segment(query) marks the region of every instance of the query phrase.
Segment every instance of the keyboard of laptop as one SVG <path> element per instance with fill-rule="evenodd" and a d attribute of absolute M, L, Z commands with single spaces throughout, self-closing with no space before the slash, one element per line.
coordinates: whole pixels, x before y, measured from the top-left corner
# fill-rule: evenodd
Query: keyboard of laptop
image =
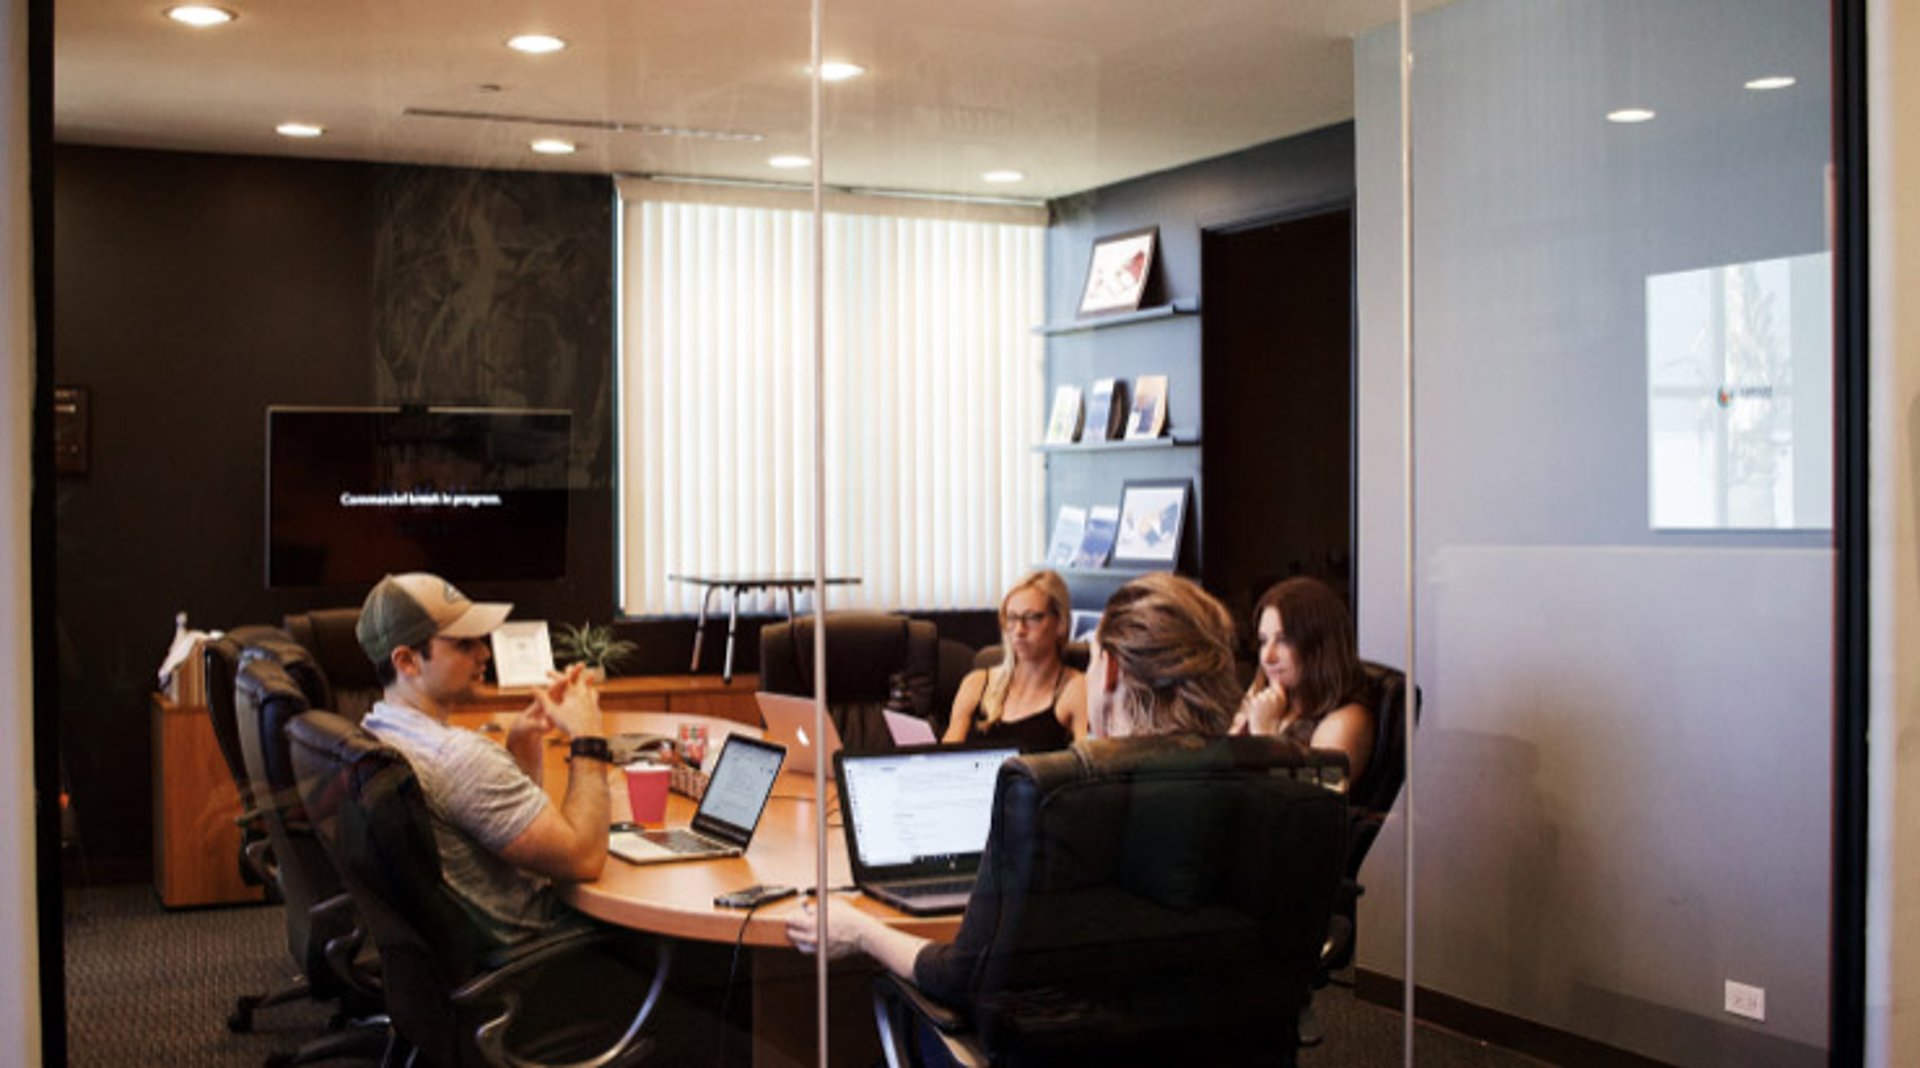
<path fill-rule="evenodd" d="M 664 830 L 650 830 L 641 832 L 642 837 L 655 844 L 676 853 L 695 853 L 711 850 L 718 843 L 685 829 L 676 828 Z"/>
<path fill-rule="evenodd" d="M 944 879 L 924 882 L 902 883 L 890 884 L 893 892 L 903 897 L 916 899 L 964 893 L 969 892 L 976 880 L 971 876 L 962 878 Z"/>

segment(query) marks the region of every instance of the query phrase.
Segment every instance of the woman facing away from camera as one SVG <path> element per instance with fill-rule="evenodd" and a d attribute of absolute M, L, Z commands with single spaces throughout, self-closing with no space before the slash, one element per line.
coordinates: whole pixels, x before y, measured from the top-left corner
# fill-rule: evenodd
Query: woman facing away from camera
<path fill-rule="evenodd" d="M 1258 670 L 1232 723 L 1231 732 L 1282 736 L 1303 746 L 1345 752 L 1349 765 L 1349 782 L 1360 782 L 1374 743 L 1375 721 L 1366 703 L 1369 684 L 1357 654 L 1353 622 L 1341 598 L 1317 579 L 1299 577 L 1283 581 L 1267 590 L 1257 603 L 1253 615 L 1259 648 Z"/>
<path fill-rule="evenodd" d="M 1087 734 L 1085 677 L 1064 662 L 1070 616 L 1068 589 L 1059 575 L 1047 569 L 1025 575 L 1003 598 L 1000 606 L 1003 658 L 997 666 L 972 671 L 961 681 L 943 741 L 950 744 L 970 741 L 1016 745 L 1023 753 L 1064 748 Z"/>
<path fill-rule="evenodd" d="M 1185 733 L 1207 737 L 1224 736 L 1241 695 L 1235 677 L 1234 628 L 1230 615 L 1218 601 L 1188 579 L 1157 572 L 1127 583 L 1110 598 L 1091 642 L 1086 693 L 1087 722 L 1093 738 Z M 837 958 L 861 951 L 935 998 L 952 1003 L 965 994 L 968 972 L 981 947 L 967 947 L 967 927 L 954 944 L 939 944 L 893 928 L 841 898 L 829 897 L 829 956 Z M 786 936 L 802 952 L 815 952 L 817 929 L 813 906 L 810 902 L 788 919 Z"/>

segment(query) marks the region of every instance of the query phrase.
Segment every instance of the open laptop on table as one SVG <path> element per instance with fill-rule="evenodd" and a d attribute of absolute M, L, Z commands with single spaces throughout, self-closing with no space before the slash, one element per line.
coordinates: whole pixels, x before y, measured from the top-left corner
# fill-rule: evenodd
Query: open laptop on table
<path fill-rule="evenodd" d="M 786 747 L 794 759 L 793 772 L 808 776 L 814 775 L 816 742 L 824 747 L 825 758 L 830 764 L 841 748 L 841 739 L 830 716 L 825 718 L 824 731 L 818 739 L 813 736 L 814 718 L 814 703 L 812 698 L 763 692 L 755 692 L 756 703 L 766 726 L 767 738 Z"/>
<path fill-rule="evenodd" d="M 609 853 L 631 863 L 650 864 L 741 855 L 749 845 L 786 755 L 781 745 L 731 733 L 724 738 L 709 781 L 689 828 L 619 830 L 610 834 Z"/>
<path fill-rule="evenodd" d="M 1016 746 L 919 746 L 882 753 L 839 752 L 834 761 L 852 876 L 862 892 L 915 916 L 963 911 L 971 892 L 991 824 L 993 792 L 1001 763 L 1019 753 Z"/>

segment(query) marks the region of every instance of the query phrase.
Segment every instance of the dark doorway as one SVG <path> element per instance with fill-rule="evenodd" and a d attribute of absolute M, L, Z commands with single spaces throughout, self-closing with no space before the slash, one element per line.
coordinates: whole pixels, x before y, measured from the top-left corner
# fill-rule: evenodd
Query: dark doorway
<path fill-rule="evenodd" d="M 1203 317 L 1203 528 L 1207 533 L 1203 580 L 1244 623 L 1253 603 L 1269 584 L 1294 575 L 1310 575 L 1328 582 L 1352 604 L 1354 573 L 1354 310 L 1352 211 L 1349 204 L 1313 213 L 1206 231 L 1202 237 Z"/>

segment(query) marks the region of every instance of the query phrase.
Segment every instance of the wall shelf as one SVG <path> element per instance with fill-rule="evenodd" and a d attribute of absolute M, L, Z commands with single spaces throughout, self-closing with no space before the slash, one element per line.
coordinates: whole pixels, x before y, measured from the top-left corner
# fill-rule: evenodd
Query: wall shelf
<path fill-rule="evenodd" d="M 1199 306 L 1197 300 L 1186 300 L 1145 308 L 1136 311 L 1043 325 L 1033 328 L 1034 332 L 1043 336 L 1058 336 L 1151 321 L 1199 315 Z"/>
<path fill-rule="evenodd" d="M 1093 453 L 1126 450 L 1199 447 L 1200 441 L 1197 437 L 1160 437 L 1148 439 L 1117 439 L 1088 442 L 1040 444 L 1032 446 L 1034 451 L 1044 453 Z"/>
<path fill-rule="evenodd" d="M 1053 566 L 1043 562 L 1035 565 L 1035 569 L 1048 569 L 1066 577 L 1104 577 L 1125 580 L 1132 580 L 1155 572 L 1173 570 L 1168 568 L 1143 569 L 1106 567 L 1092 568 Z"/>

